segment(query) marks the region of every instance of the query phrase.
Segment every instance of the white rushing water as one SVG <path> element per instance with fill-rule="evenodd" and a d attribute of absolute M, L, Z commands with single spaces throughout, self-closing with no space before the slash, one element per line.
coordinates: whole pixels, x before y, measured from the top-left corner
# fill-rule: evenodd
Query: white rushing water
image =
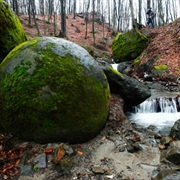
<path fill-rule="evenodd" d="M 157 127 L 158 129 L 162 129 L 166 127 L 171 127 L 175 124 L 173 123 L 179 119 L 180 119 L 180 113 L 139 113 L 133 114 L 135 113 L 130 113 L 128 116 L 129 120 L 130 120 L 138 125 L 142 126 L 143 127 L 147 127 L 151 125 L 153 125 Z"/>
<path fill-rule="evenodd" d="M 130 112 L 126 114 L 129 120 L 142 127 L 147 127 L 151 125 L 157 126 L 156 127 L 160 130 L 167 127 L 172 127 L 177 120 L 180 119 L 180 112 L 177 111 L 176 100 L 175 98 L 180 94 L 180 92 L 163 92 L 155 90 L 151 90 L 151 97 L 142 103 L 137 107 L 136 106 L 134 112 Z M 118 64 L 111 64 L 113 68 L 117 70 L 117 68 Z M 178 99 L 178 103 L 180 104 L 180 96 Z"/>
<path fill-rule="evenodd" d="M 155 125 L 157 128 L 162 129 L 166 127 L 171 127 L 175 124 L 173 123 L 179 119 L 180 119 L 180 112 L 177 111 L 176 101 L 178 101 L 179 104 L 180 102 L 180 96 L 179 98 L 175 97 L 165 98 L 166 97 L 162 97 L 158 98 L 150 98 L 145 101 L 138 106 L 135 107 L 133 113 L 128 113 L 127 115 L 129 119 L 130 120 L 138 125 L 139 125 L 143 127 L 147 127 L 150 125 Z"/>

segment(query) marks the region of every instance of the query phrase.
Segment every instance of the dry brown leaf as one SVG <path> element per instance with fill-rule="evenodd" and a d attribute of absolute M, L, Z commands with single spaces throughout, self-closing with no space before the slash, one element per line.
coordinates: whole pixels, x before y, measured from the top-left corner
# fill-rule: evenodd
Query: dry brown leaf
<path fill-rule="evenodd" d="M 59 163 L 62 158 L 63 158 L 65 154 L 65 150 L 63 146 L 64 145 L 60 146 L 55 157 L 53 158 L 53 162 L 57 164 L 58 163 Z"/>

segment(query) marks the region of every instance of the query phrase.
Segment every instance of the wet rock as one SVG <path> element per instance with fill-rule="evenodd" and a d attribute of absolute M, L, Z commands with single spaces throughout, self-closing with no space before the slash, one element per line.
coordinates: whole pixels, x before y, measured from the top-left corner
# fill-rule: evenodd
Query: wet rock
<path fill-rule="evenodd" d="M 172 142 L 172 138 L 168 136 L 165 136 L 161 138 L 160 143 L 167 146 Z"/>
<path fill-rule="evenodd" d="M 161 139 L 162 137 L 160 133 L 155 133 L 154 136 L 155 139 Z"/>
<path fill-rule="evenodd" d="M 170 147 L 174 148 L 173 147 L 175 148 L 179 148 L 180 150 L 180 141 L 172 141 L 170 145 Z"/>
<path fill-rule="evenodd" d="M 46 155 L 47 154 L 44 153 L 40 154 L 36 157 L 34 158 L 34 162 L 37 166 L 37 168 L 46 168 L 47 167 L 46 160 Z"/>
<path fill-rule="evenodd" d="M 170 136 L 173 137 L 175 136 L 179 141 L 180 139 L 180 119 L 176 121 L 171 129 Z"/>
<path fill-rule="evenodd" d="M 161 90 L 161 91 L 165 90 L 165 87 L 161 84 L 158 82 L 154 82 L 150 84 L 149 83 L 149 87 L 152 89 Z"/>
<path fill-rule="evenodd" d="M 157 133 L 159 130 L 156 126 L 152 125 L 148 126 L 147 129 L 149 131 L 153 131 L 151 132 Z"/>
<path fill-rule="evenodd" d="M 128 139 L 127 142 L 127 146 L 126 147 L 128 152 L 132 153 L 136 152 L 140 150 L 142 150 L 142 148 L 139 144 L 139 143 L 132 141 L 134 140 Z"/>
<path fill-rule="evenodd" d="M 170 162 L 176 165 L 180 165 L 180 149 L 175 148 L 171 148 L 171 149 L 167 151 L 164 157 L 166 159 Z"/>
<path fill-rule="evenodd" d="M 171 127 L 165 127 L 163 128 L 158 132 L 163 136 L 169 136 L 171 129 Z"/>
<path fill-rule="evenodd" d="M 156 140 L 154 139 L 148 139 L 148 143 L 150 143 L 152 147 L 157 147 L 158 144 Z"/>
<path fill-rule="evenodd" d="M 158 172 L 156 176 L 151 179 L 153 180 L 179 180 L 180 178 L 180 171 L 170 170 L 162 170 L 164 171 L 160 171 L 159 174 Z"/>
<path fill-rule="evenodd" d="M 32 176 L 33 172 L 34 174 L 32 167 L 33 166 L 27 165 L 20 167 L 20 175 L 23 176 Z"/>
<path fill-rule="evenodd" d="M 137 80 L 119 72 L 115 70 L 110 66 L 107 66 L 103 68 L 105 74 L 106 74 L 110 87 L 111 94 L 112 93 L 117 94 L 121 96 L 124 100 L 126 105 L 130 106 L 134 106 L 139 104 L 141 103 L 151 96 L 151 93 L 148 87 L 148 86 L 145 85 Z"/>
<path fill-rule="evenodd" d="M 66 144 L 64 144 L 64 148 L 67 155 L 69 156 L 73 154 L 74 152 L 73 148 L 70 146 Z"/>
<path fill-rule="evenodd" d="M 93 166 L 92 169 L 93 172 L 97 174 L 103 174 L 107 171 L 102 167 L 98 166 Z"/>

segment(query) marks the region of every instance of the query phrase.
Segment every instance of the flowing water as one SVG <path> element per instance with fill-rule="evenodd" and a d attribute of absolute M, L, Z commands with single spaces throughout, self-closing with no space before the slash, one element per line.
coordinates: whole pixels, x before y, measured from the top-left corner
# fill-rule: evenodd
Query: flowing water
<path fill-rule="evenodd" d="M 142 127 L 147 127 L 150 125 L 154 125 L 160 130 L 165 128 L 169 128 L 173 126 L 175 121 L 177 121 L 180 117 L 180 112 L 177 111 L 179 110 L 177 106 L 179 103 L 180 105 L 180 97 L 178 97 L 178 93 L 152 91 L 152 96 L 148 99 L 139 105 L 133 108 L 133 112 L 128 112 L 127 115 L 129 119 L 130 120 L 136 124 Z"/>
<path fill-rule="evenodd" d="M 169 129 L 175 124 L 173 123 L 179 119 L 180 119 L 180 113 L 178 110 L 177 104 L 179 104 L 180 106 L 180 97 L 177 96 L 180 95 L 180 92 L 162 92 L 154 90 L 152 90 L 151 93 L 152 94 L 150 98 L 145 101 L 141 104 L 135 107 L 133 107 L 133 111 L 129 112 L 126 113 L 127 116 L 129 120 L 130 120 L 136 124 L 141 127 L 147 127 L 151 125 L 157 126 L 156 127 L 160 130 L 165 129 L 165 128 Z M 117 70 L 117 68 L 118 64 L 111 64 L 113 68 Z"/>

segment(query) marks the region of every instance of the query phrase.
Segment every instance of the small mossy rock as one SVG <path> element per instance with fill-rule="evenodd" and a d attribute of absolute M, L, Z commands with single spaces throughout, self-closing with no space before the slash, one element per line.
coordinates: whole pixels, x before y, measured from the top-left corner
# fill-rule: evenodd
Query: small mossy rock
<path fill-rule="evenodd" d="M 9 6 L 5 1 L 1 0 L 0 1 L 0 50 L 1 48 L 0 57 L 0 64 L 6 56 L 13 48 L 27 40 L 27 37 L 18 18 L 15 14 L 10 8 Z"/>
<path fill-rule="evenodd" d="M 141 33 L 137 30 L 132 30 L 122 34 L 117 34 L 117 35 L 114 39 L 112 43 L 112 51 L 113 57 L 116 63 L 120 62 L 133 60 L 139 56 L 147 46 L 149 42 L 147 38 Z"/>
<path fill-rule="evenodd" d="M 86 142 L 96 136 L 105 125 L 109 111 L 109 107 L 110 93 L 108 81 L 103 71 L 97 63 L 85 49 L 69 41 L 63 39 L 50 37 L 39 37 L 23 43 L 12 50 L 0 65 L 0 105 L 1 113 L 0 130 L 10 134 L 10 132 L 15 136 L 25 140 L 43 143 L 60 141 L 74 143 Z"/>

